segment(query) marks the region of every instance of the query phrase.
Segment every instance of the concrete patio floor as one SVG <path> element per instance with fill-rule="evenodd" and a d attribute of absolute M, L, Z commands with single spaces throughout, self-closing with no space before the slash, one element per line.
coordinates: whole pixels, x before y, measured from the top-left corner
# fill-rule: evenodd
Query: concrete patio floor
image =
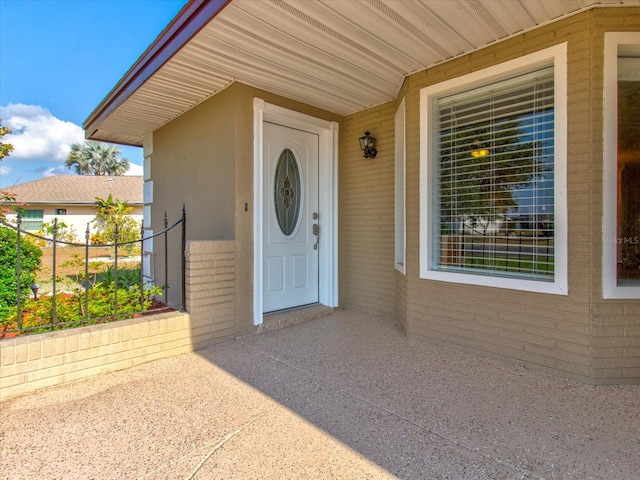
<path fill-rule="evenodd" d="M 389 319 L 340 310 L 324 318 L 280 330 L 247 337 L 199 351 L 2 402 L 0 434 L 0 479 L 378 479 L 387 478 L 422 479 L 640 479 L 640 386 L 593 387 L 406 338 Z"/>

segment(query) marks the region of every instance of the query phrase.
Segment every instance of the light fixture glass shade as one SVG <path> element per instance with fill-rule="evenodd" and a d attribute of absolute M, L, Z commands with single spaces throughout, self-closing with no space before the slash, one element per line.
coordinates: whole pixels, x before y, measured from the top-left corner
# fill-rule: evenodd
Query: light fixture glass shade
<path fill-rule="evenodd" d="M 366 131 L 364 136 L 359 138 L 360 146 L 364 153 L 364 158 L 373 158 L 377 155 L 377 151 L 375 148 L 375 143 L 376 139 L 370 135 L 370 131 Z"/>

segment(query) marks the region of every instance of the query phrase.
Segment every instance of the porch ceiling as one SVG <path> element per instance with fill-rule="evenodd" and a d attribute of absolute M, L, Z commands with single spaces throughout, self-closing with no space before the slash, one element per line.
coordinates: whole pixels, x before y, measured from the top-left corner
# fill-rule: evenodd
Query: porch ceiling
<path fill-rule="evenodd" d="M 498 42 L 533 28 L 598 5 L 640 4 L 640 0 L 349 0 L 230 0 L 191 0 L 87 119 L 83 125 L 90 139 L 142 146 L 143 135 L 157 129 L 237 81 L 342 115 L 349 114 L 394 99 L 407 75 Z"/>

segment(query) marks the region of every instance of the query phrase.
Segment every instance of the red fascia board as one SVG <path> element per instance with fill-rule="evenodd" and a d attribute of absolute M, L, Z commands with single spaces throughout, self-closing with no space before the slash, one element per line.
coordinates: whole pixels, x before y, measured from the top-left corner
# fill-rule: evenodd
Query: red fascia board
<path fill-rule="evenodd" d="M 83 123 L 83 128 L 91 137 L 101 123 L 106 119 L 185 45 L 220 12 L 233 0 L 190 0 L 172 21 L 129 70 Z"/>

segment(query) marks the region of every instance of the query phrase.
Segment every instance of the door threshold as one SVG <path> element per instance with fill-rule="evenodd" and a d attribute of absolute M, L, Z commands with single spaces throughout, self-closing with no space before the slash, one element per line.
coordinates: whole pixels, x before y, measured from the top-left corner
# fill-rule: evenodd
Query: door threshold
<path fill-rule="evenodd" d="M 256 332 L 259 333 L 276 330 L 287 327 L 299 324 L 329 315 L 336 309 L 319 304 L 311 304 L 284 310 L 281 310 L 264 314 L 262 324 L 257 326 Z"/>

